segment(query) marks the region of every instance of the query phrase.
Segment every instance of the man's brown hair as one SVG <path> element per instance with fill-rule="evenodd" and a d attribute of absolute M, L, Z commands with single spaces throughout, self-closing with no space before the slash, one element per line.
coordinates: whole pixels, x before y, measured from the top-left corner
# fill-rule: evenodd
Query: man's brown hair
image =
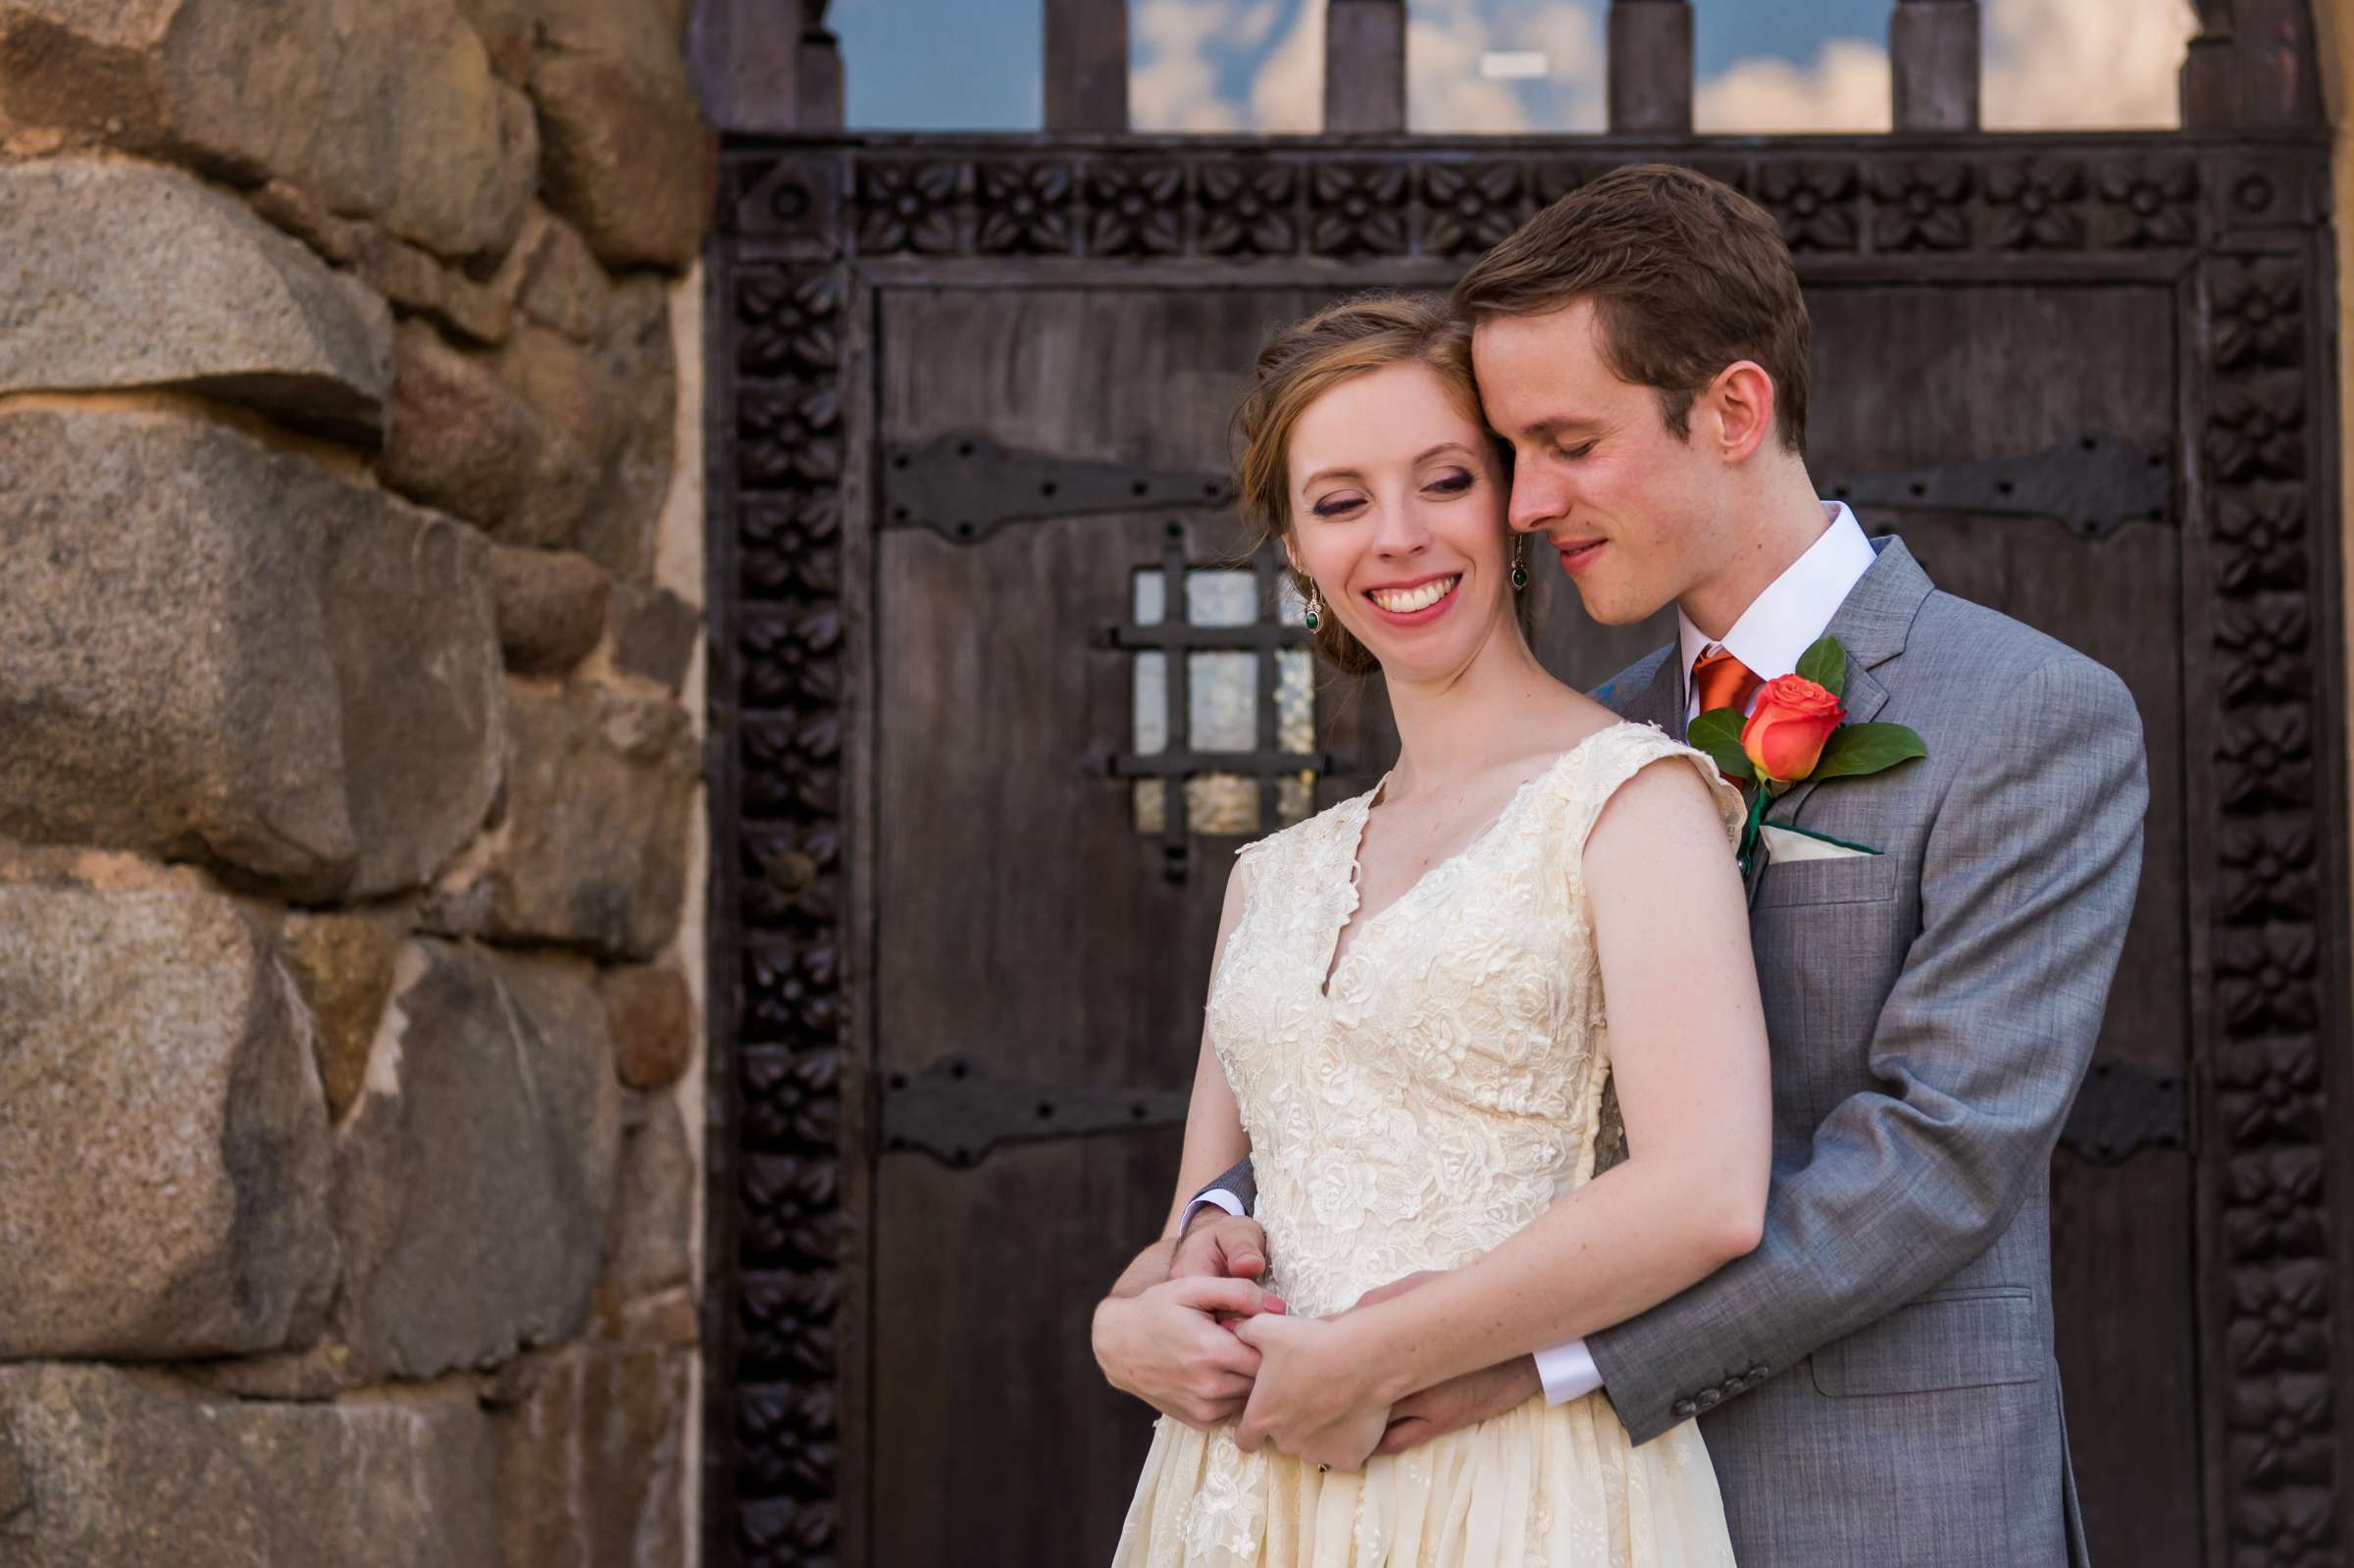
<path fill-rule="evenodd" d="M 1765 369 L 1775 386 L 1776 431 L 1784 448 L 1803 456 L 1810 379 L 1811 325 L 1790 256 L 1773 218 L 1730 187 L 1687 168 L 1653 164 L 1618 169 L 1554 202 L 1482 257 L 1458 281 L 1454 306 L 1468 321 L 1553 312 L 1584 300 L 1593 302 L 1604 360 L 1621 379 L 1655 388 L 1666 427 L 1679 438 L 1688 437 L 1691 402 L 1727 365 L 1750 359 Z"/>

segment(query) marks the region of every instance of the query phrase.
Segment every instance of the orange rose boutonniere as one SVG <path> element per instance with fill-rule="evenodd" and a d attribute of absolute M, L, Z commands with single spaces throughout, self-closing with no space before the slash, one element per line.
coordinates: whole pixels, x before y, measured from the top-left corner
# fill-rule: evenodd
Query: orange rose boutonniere
<path fill-rule="evenodd" d="M 1848 657 L 1836 637 L 1824 635 L 1808 650 L 1794 674 L 1775 678 L 1760 689 L 1752 712 L 1746 718 L 1732 707 L 1714 710 L 1696 717 L 1689 729 L 1689 743 L 1710 756 L 1730 780 L 1756 787 L 1738 851 L 1745 873 L 1749 870 L 1765 813 L 1769 803 L 1803 781 L 1873 774 L 1928 754 L 1915 731 L 1896 724 L 1846 725 L 1842 701 Z"/>

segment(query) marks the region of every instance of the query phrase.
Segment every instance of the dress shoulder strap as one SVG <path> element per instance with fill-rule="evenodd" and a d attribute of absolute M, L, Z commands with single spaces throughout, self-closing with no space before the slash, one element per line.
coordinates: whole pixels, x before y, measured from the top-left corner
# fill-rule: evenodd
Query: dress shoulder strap
<path fill-rule="evenodd" d="M 1562 814 L 1555 840 L 1568 854 L 1578 857 L 1605 806 L 1620 787 L 1644 769 L 1667 759 L 1681 759 L 1691 765 L 1706 783 L 1726 832 L 1728 847 L 1737 845 L 1748 808 L 1739 790 L 1722 777 L 1712 758 L 1649 724 L 1625 721 L 1591 735 L 1571 754 L 1559 779 L 1556 794 Z"/>

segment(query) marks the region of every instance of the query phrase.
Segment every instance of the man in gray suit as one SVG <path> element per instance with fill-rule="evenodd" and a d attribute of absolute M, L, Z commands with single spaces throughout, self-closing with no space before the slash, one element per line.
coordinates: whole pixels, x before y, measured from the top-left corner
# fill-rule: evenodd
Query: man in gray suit
<path fill-rule="evenodd" d="M 1762 1245 L 1695 1288 L 1603 1333 L 1415 1394 L 1393 1409 L 1388 1452 L 1505 1411 L 1543 1390 L 1555 1401 L 1602 1391 L 1638 1443 L 1697 1416 L 1717 1470 L 1738 1560 L 1748 1568 L 2013 1567 L 2085 1562 L 2053 1348 L 2048 1212 L 2049 1160 L 2094 1047 L 2139 875 L 2146 765 L 2134 703 L 2111 672 L 2021 623 L 1938 591 L 1900 540 L 1867 541 L 1851 513 L 1817 500 L 1803 458 L 1810 343 L 1796 278 L 1771 219 L 1729 189 L 1686 170 L 1623 169 L 1562 199 L 1480 262 L 1458 286 L 1489 422 L 1514 446 L 1512 526 L 1547 538 L 1596 619 L 1623 624 L 1677 602 L 1682 635 L 1596 691 L 1618 712 L 1679 733 L 1703 705 L 1748 707 L 1827 630 L 1847 650 L 1847 720 L 1902 723 L 1922 736 L 1928 756 L 1875 776 L 1799 784 L 1769 811 L 1768 855 L 1753 884 L 1753 939 L 1773 1052 L 1774 1176 Z M 1247 1161 L 1196 1200 L 1171 1273 L 1257 1273 L 1262 1255 Z M 1281 1428 L 1255 1405 L 1245 1427 Z"/>

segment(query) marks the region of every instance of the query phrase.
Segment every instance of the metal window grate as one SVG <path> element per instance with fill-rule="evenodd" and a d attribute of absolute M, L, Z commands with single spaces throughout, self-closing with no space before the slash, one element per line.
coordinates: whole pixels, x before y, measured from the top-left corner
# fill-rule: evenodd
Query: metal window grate
<path fill-rule="evenodd" d="M 1271 542 L 1243 564 L 1207 564 L 1189 557 L 1185 524 L 1170 522 L 1158 563 L 1138 569 L 1131 583 L 1131 621 L 1105 630 L 1103 644 L 1134 656 L 1131 747 L 1103 759 L 1108 777 L 1133 782 L 1133 809 L 1139 833 L 1160 839 L 1168 879 L 1184 881 L 1195 836 L 1249 836 L 1312 815 L 1316 778 L 1341 769 L 1340 760 L 1314 745 L 1313 656 L 1303 605 L 1285 578 L 1282 550 Z"/>

